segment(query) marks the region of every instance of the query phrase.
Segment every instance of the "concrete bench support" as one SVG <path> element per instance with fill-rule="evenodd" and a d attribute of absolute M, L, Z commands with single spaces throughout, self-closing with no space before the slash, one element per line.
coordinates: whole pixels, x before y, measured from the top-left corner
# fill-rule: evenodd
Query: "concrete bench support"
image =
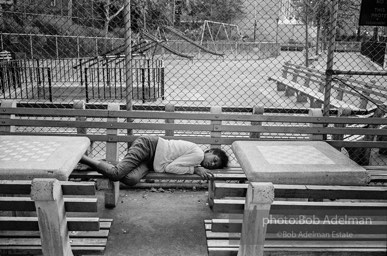
<path fill-rule="evenodd" d="M 34 179 L 32 183 L 31 193 L 31 197 L 35 202 L 36 210 L 38 218 L 39 228 L 41 239 L 43 255 L 70 256 L 74 256 L 71 250 L 67 226 L 67 220 L 65 214 L 64 202 L 61 185 L 57 179 Z"/>
<path fill-rule="evenodd" d="M 269 220 L 269 214 L 272 203 L 274 199 L 274 187 L 272 183 L 259 183 L 251 182 L 248 187 L 242 227 L 241 240 L 238 256 L 249 256 L 254 255 L 259 256 L 263 256 L 264 246 L 266 231 L 266 225 L 265 220 Z"/>

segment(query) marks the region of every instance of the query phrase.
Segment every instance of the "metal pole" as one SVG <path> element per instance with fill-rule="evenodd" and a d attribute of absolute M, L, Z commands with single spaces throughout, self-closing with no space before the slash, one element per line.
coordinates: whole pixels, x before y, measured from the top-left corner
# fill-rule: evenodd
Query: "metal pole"
<path fill-rule="evenodd" d="M 331 5 L 330 22 L 330 27 L 328 33 L 328 41 L 329 39 L 328 46 L 327 58 L 326 77 L 324 94 L 324 98 L 323 115 L 325 116 L 329 116 L 330 100 L 332 84 L 332 71 L 334 64 L 335 37 L 336 33 L 337 20 L 338 12 L 338 0 L 331 0 Z"/>
<path fill-rule="evenodd" d="M 308 16 L 308 6 L 306 2 L 306 0 L 304 0 L 305 16 L 305 66 L 308 67 L 309 67 L 309 46 L 308 29 L 308 21 L 309 23 Z"/>
<path fill-rule="evenodd" d="M 130 0 L 126 0 L 125 3 L 124 13 L 125 29 L 125 55 L 126 89 L 126 110 L 132 110 L 132 101 L 133 91 L 132 93 L 133 85 L 132 66 L 131 44 L 131 39 L 132 35 L 131 30 L 131 14 L 130 16 L 131 11 Z"/>
<path fill-rule="evenodd" d="M 131 24 L 131 0 L 125 0 L 124 16 L 125 28 L 125 71 L 126 93 L 126 111 L 132 111 L 133 105 L 132 98 L 133 100 L 133 84 L 132 61 L 132 55 L 131 53 L 132 49 L 131 43 L 132 39 Z M 133 134 L 133 129 L 127 129 L 127 135 L 129 136 Z M 134 121 L 128 117 L 127 122 L 130 123 Z M 120 186 L 116 181 L 114 186 Z M 127 146 L 130 147 L 131 143 L 128 143 Z"/>

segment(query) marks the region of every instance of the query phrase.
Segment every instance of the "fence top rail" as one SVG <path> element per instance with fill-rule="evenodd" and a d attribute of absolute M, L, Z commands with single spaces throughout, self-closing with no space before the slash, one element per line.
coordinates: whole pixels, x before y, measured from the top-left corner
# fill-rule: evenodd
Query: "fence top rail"
<path fill-rule="evenodd" d="M 173 119 L 184 120 L 225 121 L 256 122 L 275 122 L 298 123 L 331 124 L 358 124 L 381 125 L 387 125 L 387 118 L 350 117 L 329 117 L 325 116 L 319 117 L 288 115 L 280 115 L 236 114 L 225 114 L 221 113 L 217 114 L 211 113 L 188 113 L 152 111 L 127 111 L 119 110 L 115 111 L 107 110 L 66 109 L 42 109 L 26 108 L 1 108 L 1 114 L 10 115 L 23 115 L 38 116 L 61 117 L 85 117 L 108 118 L 126 118 L 149 119 Z"/>

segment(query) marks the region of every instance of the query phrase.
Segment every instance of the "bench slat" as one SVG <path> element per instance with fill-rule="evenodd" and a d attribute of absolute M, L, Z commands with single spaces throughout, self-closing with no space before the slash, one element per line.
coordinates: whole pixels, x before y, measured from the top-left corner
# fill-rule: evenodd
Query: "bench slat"
<path fill-rule="evenodd" d="M 299 185 L 286 185 L 274 184 L 275 198 L 312 198 L 317 199 L 319 198 L 334 199 L 387 199 L 387 187 L 352 186 L 321 186 Z M 214 196 L 218 199 L 226 197 L 245 197 L 248 185 L 249 184 L 240 184 L 215 181 L 214 186 Z M 375 179 L 375 175 L 372 179 L 371 180 Z"/>
<path fill-rule="evenodd" d="M 369 248 L 370 249 L 381 249 L 386 248 L 386 241 L 358 241 L 355 243 L 352 241 L 347 241 L 343 240 L 337 241 L 322 241 L 306 240 L 302 241 L 298 240 L 290 240 L 286 241 L 282 240 L 270 240 L 265 242 L 265 248 L 279 249 L 284 248 L 292 248 L 294 249 L 299 248 L 320 250 L 329 251 L 335 249 L 347 248 L 354 251 L 358 248 L 363 249 Z M 229 240 L 231 241 L 223 240 L 208 240 L 208 247 L 235 247 L 239 246 L 240 240 Z"/>
<path fill-rule="evenodd" d="M 20 246 L 41 245 L 41 239 L 39 238 L 0 238 L 0 246 L 6 246 L 13 245 Z M 71 245 L 74 246 L 80 246 L 84 247 L 91 246 L 106 246 L 107 239 L 97 238 L 75 238 L 71 239 Z"/>
<path fill-rule="evenodd" d="M 4 250 L 4 254 L 7 255 L 6 253 L 10 254 L 27 255 L 31 254 L 34 255 L 38 255 L 42 254 L 42 250 L 40 246 L 15 246 L 10 245 L 6 246 L 0 246 L 0 255 Z M 75 246 L 71 246 L 72 252 L 77 255 L 93 255 L 97 254 L 99 255 L 104 253 L 105 247 L 99 246 L 101 247 L 95 246 L 91 247 Z"/>
<path fill-rule="evenodd" d="M 239 232 L 213 232 L 212 229 L 212 225 L 210 225 L 209 229 L 206 230 L 206 236 L 208 240 L 213 239 L 217 240 L 222 239 L 233 240 L 240 239 L 241 237 L 241 233 Z M 351 234 L 350 238 L 349 236 L 344 239 L 353 240 L 386 240 L 387 238 L 387 234 L 383 233 L 379 234 Z M 266 240 L 273 240 L 277 239 L 278 240 L 280 238 L 277 231 L 277 233 L 267 233 L 265 237 Z M 316 240 L 321 239 L 320 237 L 316 236 L 312 236 L 308 239 L 312 239 Z M 300 237 L 299 240 L 300 240 L 305 238 Z M 296 239 L 294 238 L 287 238 L 290 239 Z M 284 231 L 286 230 L 282 230 L 280 231 Z"/>
<path fill-rule="evenodd" d="M 381 249 L 369 249 L 371 248 L 364 249 L 360 248 L 352 249 L 342 248 L 344 249 L 339 249 L 333 248 L 328 250 L 326 249 L 322 250 L 316 249 L 290 248 L 273 249 L 269 248 L 265 248 L 265 251 L 269 253 L 273 252 L 275 254 L 268 254 L 270 255 L 274 255 L 299 256 L 308 256 L 312 255 L 319 256 L 326 256 L 328 252 L 329 255 L 346 256 L 362 256 L 366 255 L 381 256 L 385 256 L 385 250 Z M 237 256 L 238 251 L 238 247 L 229 247 L 225 248 L 221 247 L 209 247 L 208 250 L 208 256 Z"/>
<path fill-rule="evenodd" d="M 38 221 L 38 217 L 0 217 L 0 230 L 16 230 L 35 231 L 39 230 Z M 99 218 L 82 218 L 68 217 L 67 220 L 68 231 L 98 231 L 100 228 Z"/>
<path fill-rule="evenodd" d="M 274 201 L 269 212 L 272 214 L 282 214 L 285 212 L 290 212 L 294 215 L 337 215 L 338 211 L 341 214 L 345 214 L 349 216 L 357 215 L 362 216 L 379 216 L 385 216 L 387 209 L 387 203 L 382 203 L 364 202 L 360 203 L 354 202 L 315 202 L 283 201 Z M 244 209 L 245 199 L 214 199 L 214 204 L 213 208 L 215 212 L 230 213 L 241 213 Z"/>
<path fill-rule="evenodd" d="M 319 218 L 315 216 L 305 216 L 306 220 L 299 217 L 301 216 L 293 217 L 287 224 L 283 224 L 285 219 L 284 216 L 273 216 L 272 219 L 267 221 L 267 235 L 272 233 L 271 238 L 280 239 L 292 238 L 290 237 L 282 237 L 277 234 L 290 234 L 294 233 L 298 234 L 306 232 L 312 234 L 312 237 L 307 237 L 297 236 L 297 239 L 314 239 L 319 240 L 330 239 L 331 237 L 325 236 L 321 238 L 316 234 L 313 238 L 313 233 L 318 232 L 324 235 L 334 232 L 337 234 L 351 234 L 350 237 L 338 236 L 335 238 L 340 239 L 355 240 L 367 234 L 377 234 L 376 239 L 386 241 L 387 237 L 386 231 L 387 225 L 387 221 L 371 220 L 365 224 L 361 224 L 363 220 L 359 217 L 358 222 L 345 220 L 344 216 L 340 217 L 343 221 L 341 222 L 337 221 L 337 216 L 332 215 L 323 218 Z M 242 229 L 242 225 L 243 219 L 213 219 L 211 231 L 214 232 L 223 232 L 240 233 Z M 353 236 L 359 234 L 360 236 L 356 238 Z M 368 239 L 373 240 L 370 236 Z M 291 219 L 289 216 L 287 220 Z M 264 237 L 268 238 L 270 237 L 266 236 Z"/>
<path fill-rule="evenodd" d="M 0 180 L 0 194 L 31 194 L 31 185 L 32 181 L 28 180 Z M 75 182 L 77 183 L 66 181 L 60 181 L 62 188 L 63 195 L 95 195 L 95 184 L 92 182 Z"/>
<path fill-rule="evenodd" d="M 0 197 L 0 211 L 34 211 L 36 210 L 34 201 L 29 197 Z M 98 212 L 98 205 L 97 198 L 64 198 L 65 208 L 66 212 Z"/>

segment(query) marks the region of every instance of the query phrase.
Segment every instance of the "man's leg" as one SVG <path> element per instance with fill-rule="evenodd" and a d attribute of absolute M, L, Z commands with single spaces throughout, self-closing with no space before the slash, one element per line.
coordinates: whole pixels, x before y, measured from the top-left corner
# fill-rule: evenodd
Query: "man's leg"
<path fill-rule="evenodd" d="M 150 169 L 147 163 L 143 163 L 129 173 L 123 178 L 120 181 L 125 184 L 129 186 L 133 186 L 137 184 L 141 179 L 149 173 Z"/>
<path fill-rule="evenodd" d="M 113 165 L 109 163 L 101 161 L 98 161 L 86 156 L 83 156 L 80 162 L 86 164 L 90 166 L 113 181 L 118 181 L 122 179 L 127 175 L 134 170 L 143 163 L 149 162 L 154 153 L 155 147 L 151 147 L 151 145 L 148 138 L 141 137 L 136 139 L 128 150 L 128 151 L 123 160 L 118 163 L 117 165 Z"/>

